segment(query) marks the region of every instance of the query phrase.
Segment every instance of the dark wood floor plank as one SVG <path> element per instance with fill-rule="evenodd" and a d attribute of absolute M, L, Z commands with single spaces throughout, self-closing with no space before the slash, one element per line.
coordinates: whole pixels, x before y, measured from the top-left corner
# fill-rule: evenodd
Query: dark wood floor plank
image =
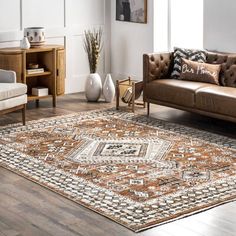
<path fill-rule="evenodd" d="M 11 227 L 0 221 L 0 236 L 3 235 L 7 236 L 5 235 L 12 236 L 16 236 L 20 235 L 19 232 L 15 231 L 16 230 L 11 229 Z M 2 232 L 4 231 L 5 233 Z"/>
<path fill-rule="evenodd" d="M 7 235 L 0 232 L 0 236 L 5 236 Z M 20 236 L 20 235 L 19 234 L 19 236 Z"/>
<path fill-rule="evenodd" d="M 47 236 L 54 235 L 58 236 L 62 235 L 69 236 L 79 235 L 86 236 L 132 236 L 136 235 L 143 236 L 203 236 L 231 236 L 236 235 L 236 202 L 229 203 L 196 215 L 144 231 L 138 234 L 136 234 L 122 226 L 55 193 L 17 175 L 5 169 L 0 168 L 0 236 Z M 152 117 L 211 132 L 233 138 L 236 138 L 236 124 L 231 123 L 181 111 L 161 106 L 151 105 L 151 115 Z M 84 94 L 72 94 L 60 97 L 59 96 L 57 108 L 51 108 L 51 100 L 44 100 L 40 101 L 40 107 L 36 108 L 33 102 L 29 103 L 27 107 L 27 121 L 32 120 L 90 110 L 114 107 L 114 103 L 112 104 L 103 102 L 95 103 L 87 103 L 84 98 Z M 21 113 L 15 112 L 0 117 L 0 125 L 4 125 L 19 122 L 21 121 Z M 135 111 L 141 115 L 146 113 L 145 109 L 139 108 Z M 125 105 L 122 110 L 129 110 Z"/>
<path fill-rule="evenodd" d="M 2 234 L 10 235 L 16 231 L 16 235 L 33 236 L 31 235 L 40 236 L 45 236 L 43 235 L 51 236 L 44 228 L 40 228 L 34 223 L 27 221 L 26 216 L 27 215 L 19 215 L 15 210 L 11 212 L 11 209 L 7 208 L 5 208 L 2 204 L 0 208 L 1 222 L 7 226 L 6 228 L 1 229 Z"/>

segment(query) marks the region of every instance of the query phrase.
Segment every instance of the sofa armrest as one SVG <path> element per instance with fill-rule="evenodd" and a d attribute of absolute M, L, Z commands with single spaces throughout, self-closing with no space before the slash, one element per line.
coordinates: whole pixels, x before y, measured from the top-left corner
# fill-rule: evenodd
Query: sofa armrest
<path fill-rule="evenodd" d="M 157 79 L 160 79 L 169 77 L 171 72 L 171 68 L 173 67 L 172 62 L 173 53 L 172 52 L 169 52 L 165 53 L 158 53 L 144 54 L 143 57 L 143 79 L 144 83 L 147 83 Z"/>
<path fill-rule="evenodd" d="M 0 68 L 0 83 L 16 83 L 16 73 L 14 71 L 2 70 Z"/>
<path fill-rule="evenodd" d="M 173 54 L 174 53 L 171 52 L 167 53 L 158 53 L 144 54 L 143 57 L 143 97 L 145 102 L 146 100 L 146 93 L 147 95 L 146 87 L 147 83 L 148 83 L 154 80 L 166 78 L 170 77 L 171 71 L 173 67 Z"/>

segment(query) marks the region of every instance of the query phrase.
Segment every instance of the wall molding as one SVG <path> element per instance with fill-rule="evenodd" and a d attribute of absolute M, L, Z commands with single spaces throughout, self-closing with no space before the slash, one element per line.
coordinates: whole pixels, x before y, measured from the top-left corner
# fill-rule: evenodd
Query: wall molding
<path fill-rule="evenodd" d="M 106 33 L 105 26 L 105 24 L 100 25 L 94 24 L 95 25 L 90 25 L 84 24 L 86 25 L 80 25 L 71 27 L 53 28 L 47 28 L 45 29 L 46 33 L 46 38 L 53 38 L 64 37 L 79 36 L 83 36 L 84 34 L 84 29 L 90 29 L 102 27 L 102 28 L 105 34 Z M 6 31 L 0 32 L 0 43 L 4 42 L 8 42 L 19 41 L 23 38 L 24 30 L 23 28 L 22 30 L 18 31 L 17 30 L 13 31 Z"/>
<path fill-rule="evenodd" d="M 5 32 L 0 32 L 0 43 L 10 42 L 19 41 L 22 39 L 23 35 L 22 31 L 18 31 L 17 30 L 13 31 Z"/>
<path fill-rule="evenodd" d="M 20 12 L 20 29 L 22 32 L 23 28 L 23 0 L 20 0 L 20 10 L 19 8 Z"/>

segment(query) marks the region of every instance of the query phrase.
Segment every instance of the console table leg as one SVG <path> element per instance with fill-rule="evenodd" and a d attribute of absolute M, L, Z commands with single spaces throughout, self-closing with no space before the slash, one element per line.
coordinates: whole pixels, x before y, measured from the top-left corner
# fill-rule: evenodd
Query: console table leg
<path fill-rule="evenodd" d="M 135 84 L 136 83 L 132 82 L 132 111 L 134 114 L 135 110 L 135 96 L 136 98 L 135 89 Z"/>
<path fill-rule="evenodd" d="M 35 100 L 36 102 L 36 106 L 38 109 L 39 105 L 39 99 Z"/>
<path fill-rule="evenodd" d="M 56 96 L 54 96 L 53 99 L 53 107 L 56 107 Z"/>
<path fill-rule="evenodd" d="M 119 103 L 120 95 L 119 86 L 119 82 L 117 79 L 116 84 L 116 110 L 119 110 Z"/>
<path fill-rule="evenodd" d="M 147 116 L 151 115 L 150 114 L 150 103 L 148 101 L 147 106 Z"/>

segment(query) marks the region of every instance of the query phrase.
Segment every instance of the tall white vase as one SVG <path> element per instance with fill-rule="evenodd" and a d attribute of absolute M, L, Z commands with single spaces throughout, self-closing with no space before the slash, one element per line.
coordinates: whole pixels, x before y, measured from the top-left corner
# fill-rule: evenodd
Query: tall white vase
<path fill-rule="evenodd" d="M 91 73 L 87 78 L 85 86 L 85 94 L 87 101 L 92 102 L 96 102 L 100 98 L 102 90 L 102 84 L 100 76 L 96 73 Z"/>
<path fill-rule="evenodd" d="M 25 35 L 24 38 L 21 40 L 20 45 L 21 49 L 29 49 L 30 48 L 30 44 L 27 37 Z"/>
<path fill-rule="evenodd" d="M 112 80 L 112 78 L 110 74 L 107 74 L 106 78 L 104 82 L 103 89 L 103 94 L 106 102 L 112 102 L 114 100 L 115 94 L 115 88 L 114 84 Z"/>

